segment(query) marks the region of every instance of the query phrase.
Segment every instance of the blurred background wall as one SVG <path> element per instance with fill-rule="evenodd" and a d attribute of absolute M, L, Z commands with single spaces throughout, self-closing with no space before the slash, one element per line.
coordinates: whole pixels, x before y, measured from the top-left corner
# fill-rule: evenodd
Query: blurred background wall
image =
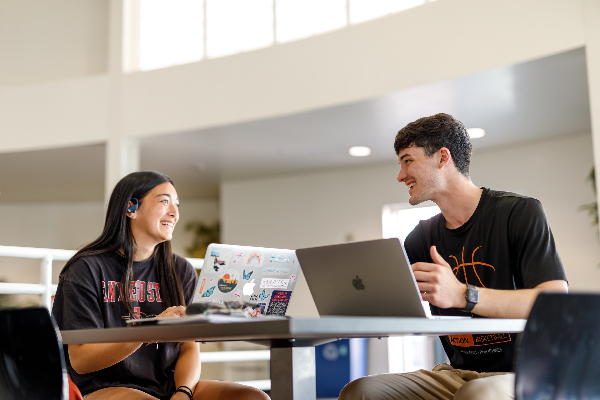
<path fill-rule="evenodd" d="M 600 16 L 594 1 L 552 0 L 444 0 L 415 2 L 417 6 L 362 21 L 356 14 L 360 1 L 343 0 L 345 19 L 333 27 L 293 39 L 285 28 L 286 14 L 275 14 L 269 25 L 274 37 L 253 50 L 214 50 L 219 31 L 209 22 L 219 10 L 213 1 L 200 2 L 202 10 L 199 60 L 158 67 L 141 66 L 143 11 L 140 1 L 2 0 L 0 4 L 0 210 L 6 222 L 0 232 L 0 244 L 9 245 L 77 249 L 97 236 L 102 228 L 105 199 L 120 176 L 137 169 L 156 169 L 174 178 L 182 203 L 181 220 L 172 244 L 182 254 L 194 239 L 183 228 L 187 222 L 222 223 L 222 242 L 293 248 L 381 237 L 381 210 L 384 204 L 405 202 L 407 190 L 395 181 L 397 167 L 392 145 L 395 133 L 409 121 L 439 112 L 449 112 L 469 126 L 486 128 L 486 137 L 474 141 L 472 176 L 475 185 L 515 191 L 538 198 L 544 204 L 574 290 L 600 290 L 600 253 L 595 229 L 579 206 L 595 201 L 594 193 L 585 179 L 594 164 L 598 121 L 599 62 Z M 10 281 L 36 282 L 35 263 L 0 258 L 0 276 Z M 365 144 L 373 150 L 368 158 L 349 157 L 348 147 Z M 316 24 L 315 12 L 296 13 L 303 24 Z M 169 28 L 160 26 L 154 38 L 166 37 Z"/>
<path fill-rule="evenodd" d="M 600 291 L 600 251 L 596 228 L 581 207 L 597 200 L 587 177 L 600 158 L 600 3 L 594 0 L 381 0 L 165 0 L 0 0 L 0 213 L 4 222 L 0 234 L 0 245 L 77 249 L 94 239 L 102 230 L 106 200 L 115 183 L 128 172 L 145 169 L 158 170 L 173 177 L 181 200 L 181 218 L 172 241 L 175 252 L 185 255 L 195 239 L 187 224 L 220 225 L 222 243 L 291 248 L 382 238 L 382 206 L 408 201 L 406 188 L 395 181 L 398 168 L 392 145 L 396 131 L 417 118 L 441 112 L 451 113 L 469 128 L 484 128 L 487 135 L 475 140 L 471 171 L 474 184 L 536 197 L 544 204 L 573 291 Z M 268 362 L 205 366 L 203 378 L 234 379 L 263 379 L 268 376 Z M 0 279 L 12 282 L 39 282 L 39 262 L 0 257 Z M 298 314 L 315 312 L 306 283 L 300 279 L 289 310 Z M 370 343 L 369 373 L 388 371 L 385 340 Z M 372 154 L 359 159 L 348 155 L 349 147 L 368 146 Z M 202 350 L 250 348 L 241 344 L 208 344 Z M 54 262 L 55 284 L 62 264 Z M 24 297 L 20 304 L 33 304 L 37 298 Z"/>

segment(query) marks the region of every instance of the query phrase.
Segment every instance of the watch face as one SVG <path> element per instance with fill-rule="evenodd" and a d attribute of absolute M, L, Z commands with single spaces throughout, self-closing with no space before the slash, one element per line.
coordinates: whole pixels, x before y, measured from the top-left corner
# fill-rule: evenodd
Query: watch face
<path fill-rule="evenodd" d="M 478 290 L 474 287 L 470 287 L 469 285 L 467 292 L 467 301 L 470 303 L 477 303 L 479 299 L 479 294 Z"/>

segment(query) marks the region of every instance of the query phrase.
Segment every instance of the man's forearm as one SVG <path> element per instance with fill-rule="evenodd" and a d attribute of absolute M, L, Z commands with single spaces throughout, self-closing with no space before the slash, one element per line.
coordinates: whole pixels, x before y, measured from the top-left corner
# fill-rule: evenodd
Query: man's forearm
<path fill-rule="evenodd" d="M 479 291 L 479 302 L 474 308 L 472 312 L 475 314 L 492 318 L 527 318 L 536 299 L 539 293 L 544 292 L 568 293 L 568 286 L 566 282 L 561 280 L 545 282 L 532 289 L 508 290 L 500 290 L 484 288 L 477 288 Z M 466 299 L 463 305 L 466 306 Z"/>

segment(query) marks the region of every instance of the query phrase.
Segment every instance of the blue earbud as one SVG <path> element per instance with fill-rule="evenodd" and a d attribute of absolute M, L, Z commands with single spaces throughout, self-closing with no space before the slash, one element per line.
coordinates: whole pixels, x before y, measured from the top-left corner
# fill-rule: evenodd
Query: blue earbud
<path fill-rule="evenodd" d="M 131 213 L 137 210 L 139 205 L 138 199 L 137 198 L 133 198 L 130 200 L 133 204 L 134 203 L 131 207 L 127 209 L 127 213 Z"/>

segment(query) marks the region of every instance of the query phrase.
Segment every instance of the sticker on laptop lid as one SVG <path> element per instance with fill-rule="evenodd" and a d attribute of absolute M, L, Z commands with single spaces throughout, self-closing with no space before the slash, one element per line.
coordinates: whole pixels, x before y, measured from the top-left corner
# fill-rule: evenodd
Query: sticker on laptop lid
<path fill-rule="evenodd" d="M 243 258 L 243 252 L 239 251 L 235 253 L 234 254 L 232 260 L 232 265 L 235 265 L 240 264 Z"/>
<path fill-rule="evenodd" d="M 266 267 L 262 269 L 262 274 L 271 275 L 284 275 L 289 274 L 290 270 L 289 268 L 281 267 Z"/>
<path fill-rule="evenodd" d="M 255 294 L 250 297 L 250 301 L 258 301 L 260 297 L 261 302 L 262 301 L 264 301 L 271 296 L 270 295 L 266 293 L 266 289 L 263 289 L 262 293 L 258 294 L 259 295 Z"/>
<path fill-rule="evenodd" d="M 213 294 L 215 287 L 214 285 L 213 287 L 212 287 L 208 289 L 207 289 L 205 293 L 203 293 L 201 297 L 209 297 Z"/>
<path fill-rule="evenodd" d="M 226 268 L 231 257 L 231 250 L 224 250 L 216 248 L 217 249 L 212 249 L 210 254 L 208 258 L 208 263 L 205 262 L 207 267 L 209 266 L 212 267 L 215 272 L 219 272 Z"/>
<path fill-rule="evenodd" d="M 273 253 L 271 256 L 269 263 L 290 263 L 291 258 L 290 254 L 284 253 Z"/>
<path fill-rule="evenodd" d="M 229 269 L 220 277 L 217 284 L 218 288 L 222 293 L 226 293 L 230 292 L 235 289 L 239 281 L 238 276 L 239 272 L 234 269 Z"/>
<path fill-rule="evenodd" d="M 260 287 L 263 288 L 270 288 L 283 289 L 287 288 L 290 280 L 288 279 L 265 278 L 264 278 L 261 281 Z"/>
<path fill-rule="evenodd" d="M 201 283 L 200 290 L 199 288 L 198 294 L 201 294 L 203 290 L 204 286 L 206 282 L 206 279 L 203 279 Z"/>
<path fill-rule="evenodd" d="M 288 307 L 292 291 L 286 291 L 274 290 L 272 293 L 272 297 L 266 312 L 266 315 L 275 315 L 284 316 Z"/>
<path fill-rule="evenodd" d="M 262 263 L 263 258 L 261 253 L 256 251 L 254 251 L 250 253 L 246 259 L 245 265 L 252 267 L 260 267 Z"/>

